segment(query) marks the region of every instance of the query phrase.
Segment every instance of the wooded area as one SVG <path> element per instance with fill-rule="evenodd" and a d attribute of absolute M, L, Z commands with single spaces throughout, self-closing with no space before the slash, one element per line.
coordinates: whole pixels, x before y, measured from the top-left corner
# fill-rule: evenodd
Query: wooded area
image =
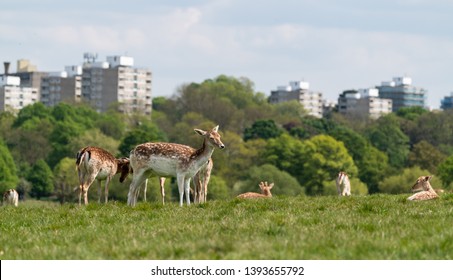
<path fill-rule="evenodd" d="M 80 148 L 89 145 L 102 147 L 118 157 L 129 156 L 129 151 L 137 144 L 153 141 L 162 141 L 186 144 L 196 148 L 201 147 L 201 140 L 192 129 L 209 129 L 218 124 L 226 149 L 215 151 L 213 155 L 214 167 L 209 186 L 208 199 L 224 199 L 245 191 L 258 191 L 258 183 L 262 181 L 274 182 L 273 195 L 325 195 L 336 194 L 335 177 L 340 170 L 346 171 L 350 175 L 353 194 L 394 193 L 408 192 L 417 178 L 422 175 L 435 175 L 431 183 L 434 188 L 452 189 L 453 178 L 453 110 L 431 112 L 419 107 L 404 108 L 399 111 L 374 120 L 342 115 L 334 112 L 322 119 L 310 117 L 297 102 L 269 104 L 265 94 L 254 91 L 253 82 L 245 78 L 236 78 L 222 75 L 202 82 L 182 85 L 171 98 L 159 97 L 153 99 L 153 116 L 135 115 L 125 115 L 117 112 L 115 104 L 107 113 L 98 113 L 86 105 L 71 105 L 62 103 L 54 107 L 45 107 L 41 102 L 24 108 L 16 115 L 4 111 L 0 116 L 0 192 L 16 187 L 21 197 L 58 200 L 62 202 L 76 202 L 78 180 L 75 168 L 75 155 Z M 113 199 L 125 201 L 131 178 L 120 184 L 116 176 L 110 194 Z M 149 198 L 159 200 L 158 180 L 152 178 L 148 193 Z M 176 198 L 177 189 L 169 179 L 167 195 Z M 97 198 L 97 182 L 91 187 L 90 195 Z"/>

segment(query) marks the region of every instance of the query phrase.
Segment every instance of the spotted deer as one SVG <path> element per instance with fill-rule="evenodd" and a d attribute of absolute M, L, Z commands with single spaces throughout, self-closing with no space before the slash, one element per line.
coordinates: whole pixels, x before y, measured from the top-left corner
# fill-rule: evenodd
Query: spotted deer
<path fill-rule="evenodd" d="M 183 199 L 185 193 L 187 205 L 190 205 L 190 179 L 205 165 L 211 157 L 215 148 L 224 149 L 225 145 L 221 142 L 218 130 L 218 125 L 208 132 L 197 128 L 193 130 L 203 137 L 203 143 L 201 148 L 197 149 L 184 145 L 172 143 L 157 142 L 150 142 L 138 145 L 130 152 L 130 165 L 133 171 L 133 178 L 129 188 L 128 199 L 128 205 L 135 206 L 138 198 L 140 187 L 145 180 L 149 177 L 157 176 L 162 177 L 176 177 L 177 181 L 180 198 L 180 206 L 183 206 Z"/>
<path fill-rule="evenodd" d="M 19 196 L 16 190 L 14 189 L 10 189 L 3 193 L 3 204 L 8 205 L 12 205 L 16 207 L 18 206 Z"/>
<path fill-rule="evenodd" d="M 339 196 L 350 196 L 351 194 L 351 188 L 350 181 L 348 176 L 345 172 L 341 171 L 340 171 L 336 179 L 336 183 L 337 191 Z"/>
<path fill-rule="evenodd" d="M 273 189 L 274 183 L 271 183 L 269 186 L 267 182 L 260 182 L 259 186 L 261 190 L 261 193 L 249 192 L 238 195 L 237 198 L 245 199 L 260 198 L 268 198 L 272 197 L 271 191 L 272 187 Z"/>
<path fill-rule="evenodd" d="M 211 172 L 213 167 L 213 163 L 212 159 L 209 159 L 206 165 L 201 168 L 193 178 L 194 188 L 194 197 L 193 199 L 194 203 L 202 203 L 206 202 L 207 198 L 207 189 L 210 178 Z M 161 190 L 161 196 L 163 206 L 165 203 L 165 191 L 164 186 L 166 179 L 165 177 L 159 177 L 159 183 Z M 147 199 L 146 195 L 147 193 L 148 178 L 144 181 L 144 190 L 143 195 L 144 195 L 143 199 L 146 203 Z"/>
<path fill-rule="evenodd" d="M 431 180 L 432 176 L 422 176 L 417 179 L 417 180 L 415 184 L 411 187 L 412 192 L 417 192 L 411 196 L 406 199 L 410 200 L 426 200 L 435 199 L 439 197 L 438 195 L 431 186 L 429 181 Z"/>
<path fill-rule="evenodd" d="M 79 188 L 79 205 L 81 205 L 82 194 L 84 198 L 84 204 L 88 205 L 88 190 L 94 181 L 94 180 L 98 180 L 99 184 L 98 193 L 99 197 L 97 202 L 101 202 L 101 181 L 105 180 L 105 203 L 108 203 L 108 187 L 111 180 L 116 173 L 121 173 L 120 182 L 123 182 L 129 174 L 129 159 L 125 158 L 116 159 L 114 156 L 105 150 L 98 147 L 89 146 L 82 148 L 77 154 L 76 165 L 80 185 Z"/>

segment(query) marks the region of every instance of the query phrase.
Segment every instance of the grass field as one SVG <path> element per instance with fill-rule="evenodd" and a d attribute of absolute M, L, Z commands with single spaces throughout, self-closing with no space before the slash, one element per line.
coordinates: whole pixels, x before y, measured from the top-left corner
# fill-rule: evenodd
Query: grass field
<path fill-rule="evenodd" d="M 163 206 L 157 203 L 140 203 L 133 209 L 123 203 L 111 202 L 107 205 L 92 203 L 86 207 L 80 207 L 74 204 L 61 205 L 32 201 L 23 203 L 17 208 L 0 206 L 0 259 L 214 259 L 271 259 L 307 259 L 311 260 L 364 259 L 378 260 L 397 259 L 453 259 L 453 194 L 447 194 L 436 200 L 420 202 L 410 202 L 406 200 L 407 195 L 379 195 L 348 197 L 275 197 L 271 199 L 248 201 L 235 199 L 209 202 L 205 204 L 180 207 L 173 202 Z"/>

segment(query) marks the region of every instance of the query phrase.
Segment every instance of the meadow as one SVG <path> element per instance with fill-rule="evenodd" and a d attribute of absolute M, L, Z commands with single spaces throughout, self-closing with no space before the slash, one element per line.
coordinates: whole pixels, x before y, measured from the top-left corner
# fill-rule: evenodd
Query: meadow
<path fill-rule="evenodd" d="M 165 204 L 139 202 L 134 209 L 119 201 L 102 204 L 91 202 L 87 207 L 74 204 L 62 205 L 28 200 L 17 207 L 0 207 L 0 259 L 90 259 L 133 259 L 162 259 L 261 260 L 301 259 L 312 260 L 374 260 L 453 259 L 453 194 L 447 194 L 436 200 L 416 202 L 406 201 L 407 195 L 380 195 L 343 197 L 329 196 L 310 197 L 306 196 L 282 197 L 260 200 L 242 200 L 236 199 L 211 201 L 204 204 L 179 207 L 177 203 Z"/>

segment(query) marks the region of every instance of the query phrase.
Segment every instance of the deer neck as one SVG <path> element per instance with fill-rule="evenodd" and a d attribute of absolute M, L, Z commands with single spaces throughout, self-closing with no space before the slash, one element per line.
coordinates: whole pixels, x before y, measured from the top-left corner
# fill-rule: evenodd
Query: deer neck
<path fill-rule="evenodd" d="M 202 167 L 205 163 L 206 164 L 211 157 L 213 153 L 214 149 L 214 147 L 208 144 L 206 139 L 204 139 L 202 147 L 195 151 L 195 152 L 192 158 L 193 158 L 194 165 L 195 165 L 197 169 Z"/>

